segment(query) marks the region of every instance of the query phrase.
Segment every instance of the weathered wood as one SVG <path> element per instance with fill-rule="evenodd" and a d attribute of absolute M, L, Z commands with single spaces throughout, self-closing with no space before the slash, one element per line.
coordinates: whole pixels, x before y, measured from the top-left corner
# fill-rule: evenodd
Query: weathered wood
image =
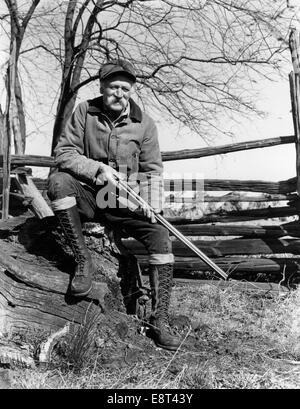
<path fill-rule="evenodd" d="M 209 257 L 222 257 L 228 255 L 248 255 L 284 253 L 300 254 L 300 239 L 277 239 L 263 240 L 258 238 L 256 239 L 244 239 L 222 240 L 193 240 L 194 244 Z M 172 244 L 173 246 L 173 252 L 175 256 L 194 256 L 193 252 L 178 240 L 174 240 Z M 127 239 L 122 242 L 135 254 L 141 255 L 142 254 L 146 254 L 144 247 L 135 240 Z"/>
<path fill-rule="evenodd" d="M 29 286 L 53 293 L 62 294 L 66 294 L 68 289 L 70 279 L 70 275 L 54 268 L 49 265 L 45 264 L 44 267 L 48 267 L 47 273 L 41 274 L 41 269 L 42 265 L 33 262 L 34 258 L 27 260 L 26 259 L 18 260 L 9 255 L 13 252 L 13 246 L 1 239 L 0 258 L 0 266 L 8 270 L 10 274 L 13 274 L 15 278 Z M 93 282 L 93 291 L 88 297 L 89 300 L 96 299 L 103 302 L 105 294 L 108 292 L 107 285 L 104 283 Z"/>
<path fill-rule="evenodd" d="M 166 192 L 189 191 L 199 192 L 210 191 L 238 191 L 261 192 L 267 194 L 286 194 L 295 192 L 296 188 L 296 178 L 292 178 L 287 180 L 276 182 L 269 182 L 257 180 L 240 180 L 206 179 L 202 180 L 198 179 L 185 179 L 181 181 L 181 179 L 164 179 L 164 187 Z"/>
<path fill-rule="evenodd" d="M 268 225 L 246 224 L 241 225 L 235 224 L 201 224 L 197 223 L 193 224 L 177 225 L 176 227 L 179 231 L 187 236 L 239 236 L 257 238 L 257 237 L 266 238 L 287 236 L 300 237 L 300 223 L 296 220 L 295 222 L 283 223 L 279 225 Z M 28 219 L 33 217 L 29 214 L 11 218 L 4 221 L 0 221 L 0 231 L 5 232 L 11 232 L 20 228 L 26 221 Z M 84 234 L 88 236 L 99 237 L 103 237 L 104 231 L 104 227 L 97 223 L 92 223 L 90 227 L 88 223 L 84 223 L 83 230 Z"/>
<path fill-rule="evenodd" d="M 162 152 L 162 157 L 163 161 L 178 160 L 185 159 L 198 158 L 246 150 L 275 146 L 294 142 L 294 135 L 290 135 L 286 136 L 282 136 L 273 138 L 269 138 L 261 140 L 257 140 L 238 143 L 222 145 L 220 146 L 195 149 L 189 149 L 173 151 Z M 56 166 L 53 157 L 34 155 L 12 155 L 12 164 L 22 166 L 32 166 L 49 167 Z M 2 159 L 0 155 L 0 166 Z"/>
<path fill-rule="evenodd" d="M 190 224 L 179 226 L 181 225 L 176 226 L 180 232 L 188 236 L 239 236 L 256 238 L 255 237 L 265 238 L 286 236 L 288 235 L 296 237 L 300 237 L 300 226 L 299 222 L 292 222 L 279 225 L 257 225 L 245 224 L 241 225 L 229 224 L 220 225 L 198 224 Z M 0 228 L 1 230 L 1 223 Z"/>
<path fill-rule="evenodd" d="M 49 167 L 53 167 L 55 166 L 55 162 L 53 157 L 36 155 L 11 155 L 11 162 L 12 166 L 28 166 Z M 3 160 L 3 158 L 1 154 L 0 156 L 0 166 L 2 166 Z"/>
<path fill-rule="evenodd" d="M 40 350 L 38 360 L 39 358 L 39 363 L 46 364 L 51 362 L 51 354 L 53 350 L 53 349 L 59 340 L 69 333 L 70 329 L 70 326 L 68 322 L 62 329 L 60 329 L 53 333 L 48 337 L 46 341 L 42 342 L 41 347 L 40 345 Z"/>
<path fill-rule="evenodd" d="M 91 305 L 91 300 L 86 299 L 76 303 L 65 300 L 65 294 L 61 294 L 48 290 L 46 291 L 39 288 L 24 285 L 24 283 L 14 279 L 13 276 L 0 269 L 0 328 L 2 333 L 9 333 L 24 329 L 42 328 L 46 331 L 55 330 L 61 328 L 68 322 L 76 324 L 82 323 L 85 315 Z"/>
<path fill-rule="evenodd" d="M 30 202 L 29 207 L 37 217 L 41 219 L 46 217 L 50 217 L 54 215 L 53 211 L 50 208 L 40 192 L 35 185 L 32 179 L 32 177 L 24 173 L 19 173 L 21 174 L 16 174 L 16 178 L 18 182 L 20 189 L 24 195 L 24 196 L 29 198 Z"/>
<path fill-rule="evenodd" d="M 218 222 L 225 223 L 240 222 L 257 220 L 262 219 L 276 218 L 287 217 L 293 216 L 298 214 L 297 208 L 286 206 L 281 207 L 275 207 L 271 208 L 257 209 L 226 211 L 221 210 L 220 212 L 212 213 L 197 217 L 196 215 L 192 218 L 188 217 L 171 216 L 166 218 L 170 223 L 177 225 L 195 224 L 218 223 Z M 198 210 L 201 212 L 201 209 Z"/>
<path fill-rule="evenodd" d="M 167 152 L 163 152 L 162 155 L 163 161 L 179 160 L 186 159 L 200 158 L 209 156 L 213 156 L 221 154 L 224 154 L 253 149 L 269 147 L 285 144 L 288 144 L 294 142 L 294 135 L 287 135 L 289 136 L 284 136 L 260 140 L 256 140 L 244 142 L 223 145 L 214 147 L 210 147 L 195 149 L 187 149 Z"/>
<path fill-rule="evenodd" d="M 193 203 L 193 204 L 201 202 L 206 203 L 215 203 L 226 202 L 237 203 L 241 202 L 252 203 L 260 203 L 278 201 L 285 201 L 296 200 L 298 196 L 295 194 L 290 194 L 282 195 L 284 194 L 250 196 L 246 194 L 241 194 L 234 192 L 220 196 L 212 195 L 207 195 L 194 197 L 190 196 L 176 196 L 173 194 L 166 195 L 165 204 L 174 203 L 178 203 L 182 204 Z"/>
<path fill-rule="evenodd" d="M 204 223 L 210 223 L 223 222 L 225 223 L 246 221 L 259 219 L 263 219 L 294 216 L 298 214 L 297 209 L 292 206 L 271 207 L 269 206 L 266 208 L 235 211 L 226 211 L 222 210 L 219 212 L 207 214 L 200 218 L 195 217 L 193 220 L 181 217 L 167 217 L 167 220 L 175 224 Z M 206 180 L 205 183 L 205 190 L 233 190 L 237 188 L 240 190 L 252 190 L 253 191 L 261 189 L 267 193 L 273 191 L 275 195 L 280 194 L 278 191 L 285 191 L 285 193 L 294 191 L 296 178 L 294 178 L 289 180 L 280 182 L 260 182 L 259 186 L 255 187 L 255 181 L 248 181 L 254 183 L 248 183 L 245 185 L 242 183 L 247 181 L 236 181 Z M 33 181 L 38 190 L 42 191 L 46 189 L 47 180 L 38 178 L 33 178 Z M 191 189 L 195 187 L 197 182 L 193 180 L 187 188 Z M 169 187 L 172 186 L 173 180 L 171 183 L 168 179 L 166 183 Z M 174 186 L 179 186 L 176 182 Z"/>
<path fill-rule="evenodd" d="M 177 225 L 176 227 L 179 231 L 187 236 L 242 236 L 246 238 L 277 238 L 285 236 L 300 237 L 300 224 L 297 220 L 293 222 L 283 223 L 280 225 L 267 225 L 245 224 L 241 225 L 235 224 L 219 224 L 215 225 L 205 224 L 195 224 Z M 5 221 L 0 221 L 0 232 L 7 232 L 7 233 L 20 230 L 21 226 L 29 219 L 33 219 L 31 215 L 27 214 L 9 219 Z M 104 231 L 104 227 L 96 223 L 92 223 L 90 227 L 89 223 L 84 223 L 83 230 L 84 234 L 88 236 L 99 237 L 103 237 Z"/>
<path fill-rule="evenodd" d="M 262 202 L 283 201 L 287 201 L 293 200 L 297 198 L 297 194 L 272 194 L 264 195 L 250 196 L 246 194 L 241 194 L 235 192 L 221 196 L 204 195 L 203 202 L 258 202 Z"/>
<path fill-rule="evenodd" d="M 254 209 L 244 210 L 236 211 L 238 210 L 228 211 L 223 210 L 214 213 L 206 214 L 200 218 L 195 217 L 192 221 L 188 218 L 178 217 L 166 217 L 169 222 L 177 224 L 202 223 L 210 223 L 223 222 L 225 223 L 247 221 L 252 220 L 273 218 L 284 217 L 288 217 L 293 216 L 298 214 L 297 209 L 291 206 L 269 207 L 260 209 Z M 33 178 L 34 181 L 39 190 L 45 189 L 46 185 L 45 181 L 43 180 Z"/>
<path fill-rule="evenodd" d="M 231 256 L 233 257 L 225 257 L 213 259 L 215 263 L 227 273 L 233 272 L 238 273 L 282 273 L 284 268 L 291 272 L 298 270 L 297 261 L 300 262 L 300 258 L 263 258 L 237 257 Z M 175 256 L 175 265 L 174 263 L 175 277 L 177 271 L 212 271 L 212 269 L 198 258 L 194 257 Z M 147 266 L 147 258 L 140 254 L 138 257 L 141 266 Z"/>
<path fill-rule="evenodd" d="M 25 216 L 23 215 L 18 217 L 14 217 L 4 220 L 0 220 L 0 231 L 4 231 L 9 232 L 13 230 L 14 230 L 14 228 L 18 227 L 25 223 L 26 220 L 28 216 Z"/>
<path fill-rule="evenodd" d="M 45 330 L 59 329 L 67 323 L 78 323 L 82 322 L 87 311 L 92 305 L 97 307 L 101 311 L 106 305 L 106 298 L 110 293 L 107 283 L 93 281 L 93 288 L 90 294 L 83 300 L 76 300 L 69 296 L 70 273 L 59 269 L 52 263 L 41 256 L 25 252 L 23 246 L 0 240 L 0 332 L 9 332 L 20 327 L 39 327 Z"/>
<path fill-rule="evenodd" d="M 277 194 L 284 195 L 295 192 L 296 188 L 296 178 L 292 178 L 287 180 L 276 182 L 269 182 L 257 180 L 233 180 L 211 179 L 206 179 L 202 180 L 196 179 L 186 179 L 182 181 L 181 179 L 165 179 L 164 182 L 165 193 L 170 194 L 167 192 L 182 192 L 184 187 L 184 191 L 191 191 L 195 192 L 199 191 L 199 186 L 201 190 L 200 191 L 239 191 L 260 192 L 267 194 Z M 37 178 L 32 179 L 39 190 L 46 190 L 47 182 L 45 179 Z"/>

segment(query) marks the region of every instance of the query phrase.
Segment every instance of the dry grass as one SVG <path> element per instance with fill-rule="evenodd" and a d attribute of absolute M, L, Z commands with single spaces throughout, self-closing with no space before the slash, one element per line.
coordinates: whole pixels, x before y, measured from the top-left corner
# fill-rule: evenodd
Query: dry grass
<path fill-rule="evenodd" d="M 175 314 L 184 314 L 191 319 L 191 327 L 182 329 L 182 335 L 188 335 L 180 351 L 174 353 L 150 347 L 148 353 L 138 360 L 108 365 L 103 365 L 97 352 L 91 359 L 86 359 L 87 364 L 82 366 L 80 371 L 64 370 L 60 367 L 49 370 L 24 370 L 14 371 L 12 387 L 28 389 L 83 389 L 87 388 L 92 389 L 173 389 L 177 388 L 188 389 L 275 389 L 300 388 L 300 288 L 283 297 L 279 294 L 271 297 L 261 293 L 246 292 L 233 288 L 219 288 L 213 285 L 193 286 L 178 284 L 174 287 L 172 298 L 172 310 Z"/>

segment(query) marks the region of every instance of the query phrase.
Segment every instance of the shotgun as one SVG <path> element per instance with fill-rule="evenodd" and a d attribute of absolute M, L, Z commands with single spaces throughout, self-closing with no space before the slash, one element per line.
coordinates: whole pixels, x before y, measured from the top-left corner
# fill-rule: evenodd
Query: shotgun
<path fill-rule="evenodd" d="M 136 201 L 140 205 L 147 208 L 152 211 L 154 215 L 156 220 L 165 227 L 176 237 L 199 257 L 203 261 L 222 277 L 224 280 L 228 280 L 228 275 L 208 257 L 197 247 L 170 223 L 160 214 L 156 212 L 154 208 L 153 208 L 142 198 L 123 180 L 119 178 L 115 175 L 112 176 L 114 177 L 109 179 L 112 184 L 116 186 L 120 190 L 122 190 L 127 193 L 128 197 L 130 197 Z"/>

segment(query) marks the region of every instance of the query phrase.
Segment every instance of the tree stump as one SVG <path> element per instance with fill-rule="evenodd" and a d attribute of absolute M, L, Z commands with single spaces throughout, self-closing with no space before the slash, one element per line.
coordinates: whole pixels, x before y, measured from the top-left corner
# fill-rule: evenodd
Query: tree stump
<path fill-rule="evenodd" d="M 119 285 L 120 280 L 117 276 L 118 270 L 118 261 L 104 245 L 105 240 L 104 235 L 96 239 L 86 236 L 87 243 L 97 267 L 97 274 L 93 278 L 93 288 L 90 294 L 83 299 L 76 299 L 68 293 L 74 263 L 63 237 L 56 229 L 55 219 L 50 217 L 41 220 L 28 216 L 17 217 L 0 223 L 0 334 L 12 334 L 20 330 L 36 328 L 51 332 L 59 330 L 68 323 L 74 325 L 83 323 L 88 312 L 105 313 L 108 309 L 125 313 L 125 309 Z"/>

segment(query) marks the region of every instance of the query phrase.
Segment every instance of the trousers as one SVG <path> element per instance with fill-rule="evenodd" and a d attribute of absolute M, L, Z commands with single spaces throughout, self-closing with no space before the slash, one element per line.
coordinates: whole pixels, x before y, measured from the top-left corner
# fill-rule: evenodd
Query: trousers
<path fill-rule="evenodd" d="M 96 197 L 100 188 L 97 186 L 92 186 L 84 184 L 67 172 L 60 171 L 51 174 L 48 180 L 48 185 L 47 194 L 52 203 L 52 207 L 53 211 L 64 210 L 76 205 L 82 221 L 91 221 L 98 222 L 134 238 L 143 244 L 148 254 L 148 260 L 149 264 L 157 265 L 169 263 L 174 263 L 174 257 L 172 251 L 172 242 L 169 236 L 168 230 L 163 226 L 157 223 L 151 223 L 144 215 L 134 212 L 127 208 L 106 208 L 102 209 L 97 206 Z"/>

